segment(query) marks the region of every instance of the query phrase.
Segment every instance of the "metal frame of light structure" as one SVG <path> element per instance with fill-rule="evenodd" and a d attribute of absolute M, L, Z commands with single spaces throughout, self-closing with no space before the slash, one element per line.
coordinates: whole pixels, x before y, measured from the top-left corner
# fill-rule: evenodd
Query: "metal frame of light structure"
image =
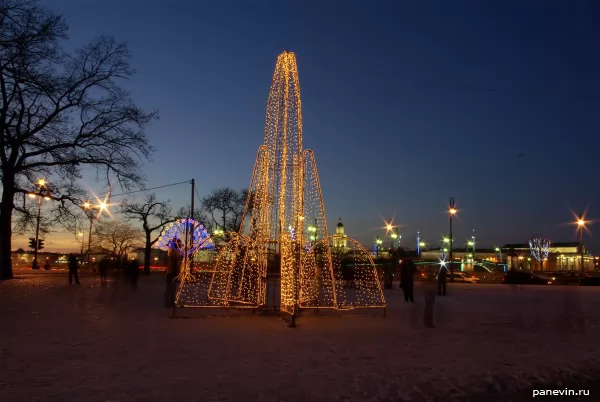
<path fill-rule="evenodd" d="M 280 292 L 280 311 L 290 316 L 289 324 L 293 328 L 297 312 L 302 308 L 327 308 L 346 309 L 368 307 L 386 308 L 384 295 L 377 277 L 377 270 L 371 258 L 363 256 L 365 252 L 348 237 L 342 237 L 356 247 L 362 259 L 358 264 L 362 268 L 353 272 L 354 279 L 363 284 L 368 295 L 345 302 L 345 291 L 337 279 L 340 273 L 339 252 L 332 252 L 331 240 L 339 241 L 339 236 L 328 236 L 323 198 L 313 150 L 302 150 L 302 120 L 299 77 L 295 54 L 285 51 L 278 57 L 267 103 L 264 143 L 259 147 L 240 227 L 239 233 L 228 236 L 229 240 L 219 252 L 216 264 L 209 272 L 200 272 L 189 280 L 181 280 L 180 288 L 189 289 L 179 294 L 195 295 L 185 300 L 176 296 L 175 304 L 179 307 L 208 307 L 257 308 L 266 306 L 267 268 L 269 263 L 278 264 L 281 279 Z M 317 231 L 313 232 L 318 244 L 306 251 L 307 216 L 315 218 Z M 349 255 L 354 260 L 359 259 L 354 255 Z M 270 258 L 273 254 L 280 258 Z M 209 276 L 208 280 L 200 275 Z M 209 282 L 208 290 L 204 285 Z"/>

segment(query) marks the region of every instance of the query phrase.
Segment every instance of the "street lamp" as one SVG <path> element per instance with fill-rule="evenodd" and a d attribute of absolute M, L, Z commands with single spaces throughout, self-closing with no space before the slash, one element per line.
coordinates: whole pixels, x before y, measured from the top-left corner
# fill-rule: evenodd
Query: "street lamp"
<path fill-rule="evenodd" d="M 496 265 L 497 269 L 502 260 L 502 256 L 501 249 L 500 247 L 495 247 L 495 252 L 499 253 L 498 254 L 498 263 Z"/>
<path fill-rule="evenodd" d="M 38 198 L 38 205 L 36 226 L 36 230 L 34 248 L 34 259 L 32 265 L 32 269 L 37 269 L 38 265 L 37 261 L 39 245 L 39 229 L 41 217 L 41 209 L 42 199 L 48 200 L 51 198 L 44 194 L 49 192 L 46 186 L 46 181 L 43 179 L 39 179 L 37 183 L 39 187 L 39 193 L 30 193 L 29 196 L 31 198 Z"/>
<path fill-rule="evenodd" d="M 317 227 L 316 218 L 315 221 L 315 226 L 309 225 L 307 229 L 309 233 L 309 238 L 312 246 L 316 240 L 317 236 Z"/>
<path fill-rule="evenodd" d="M 382 245 L 382 240 L 381 240 L 378 235 L 376 238 L 375 244 L 376 242 L 376 257 L 379 258 L 379 254 L 381 243 Z"/>
<path fill-rule="evenodd" d="M 586 223 L 583 217 L 583 214 L 580 213 L 580 214 L 577 221 L 578 229 L 580 232 L 580 248 L 581 268 L 582 273 L 584 270 L 584 264 L 583 243 L 583 232 Z"/>
<path fill-rule="evenodd" d="M 454 274 L 453 276 L 454 271 L 453 250 L 453 244 L 452 221 L 452 217 L 457 213 L 457 209 L 455 207 L 455 201 L 453 197 L 450 197 L 449 202 L 449 207 L 448 211 L 449 215 L 449 236 L 450 250 L 449 254 L 450 264 L 451 282 L 454 282 Z"/>
<path fill-rule="evenodd" d="M 88 268 L 91 272 L 91 251 L 92 233 L 92 229 L 94 217 L 94 209 L 98 210 L 98 218 L 99 220 L 103 211 L 108 212 L 108 207 L 111 205 L 107 203 L 105 198 L 105 200 L 101 201 L 99 199 L 97 204 L 93 204 L 88 201 L 84 202 L 82 206 L 83 211 L 89 219 L 90 223 L 89 229 L 88 246 L 88 253 L 87 260 Z M 83 239 L 82 242 L 83 245 Z"/>
<path fill-rule="evenodd" d="M 395 249 L 394 244 L 398 240 L 399 236 L 397 230 L 397 229 L 390 235 L 392 239 L 392 251 L 393 253 Z M 399 245 L 398 246 L 399 248 Z"/>
<path fill-rule="evenodd" d="M 78 236 L 82 237 L 81 238 L 81 242 L 80 259 L 84 258 L 83 257 L 84 241 L 84 235 L 83 231 L 79 232 L 78 231 Z M 83 262 L 84 261 L 81 261 L 81 265 Z"/>

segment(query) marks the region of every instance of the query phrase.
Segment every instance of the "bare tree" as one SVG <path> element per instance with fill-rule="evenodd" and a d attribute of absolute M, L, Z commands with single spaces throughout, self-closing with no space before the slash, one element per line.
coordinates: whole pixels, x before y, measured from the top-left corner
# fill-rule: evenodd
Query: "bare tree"
<path fill-rule="evenodd" d="M 121 261 L 128 252 L 142 245 L 142 239 L 144 235 L 139 229 L 128 223 L 113 220 L 99 221 L 94 228 L 93 245 L 95 251 L 110 253 Z"/>
<path fill-rule="evenodd" d="M 81 176 L 81 167 L 93 166 L 109 186 L 114 179 L 125 189 L 142 184 L 143 178 L 140 172 L 141 162 L 149 157 L 152 149 L 143 130 L 156 116 L 155 112 L 148 113 L 137 107 L 119 82 L 132 76 L 133 72 L 129 62 L 130 56 L 126 46 L 109 37 L 101 36 L 71 54 L 61 49 L 61 42 L 67 38 L 67 25 L 61 16 L 53 15 L 38 5 L 36 0 L 5 0 L 0 3 L 0 171 L 3 190 L 0 209 L 0 279 L 12 279 L 11 244 L 13 212 L 29 214 L 25 194 L 35 189 L 36 180 L 41 177 L 54 184 L 50 195 L 55 209 L 52 213 L 55 221 L 66 224 L 73 221 L 85 192 L 76 183 Z"/>
<path fill-rule="evenodd" d="M 201 205 L 206 214 L 209 219 L 211 227 L 215 228 L 219 228 L 226 232 L 237 232 L 240 227 L 245 206 L 248 195 L 248 190 L 244 189 L 239 192 L 230 188 L 223 188 L 214 190 L 207 196 L 202 199 Z"/>
<path fill-rule="evenodd" d="M 153 237 L 154 231 L 161 230 L 167 224 L 175 221 L 176 219 L 171 212 L 171 208 L 167 202 L 157 200 L 155 194 L 148 194 L 142 203 L 136 203 L 125 201 L 122 203 L 121 210 L 126 220 L 130 221 L 134 219 L 141 221 L 143 230 L 145 235 L 144 266 L 144 273 L 149 275 L 150 271 L 151 251 L 152 247 L 159 239 L 160 235 L 160 231 Z"/>
<path fill-rule="evenodd" d="M 529 241 L 531 256 L 538 262 L 540 267 L 540 271 L 544 270 L 543 269 L 543 262 L 547 259 L 551 242 L 549 239 L 544 238 L 537 236 L 535 236 Z"/>

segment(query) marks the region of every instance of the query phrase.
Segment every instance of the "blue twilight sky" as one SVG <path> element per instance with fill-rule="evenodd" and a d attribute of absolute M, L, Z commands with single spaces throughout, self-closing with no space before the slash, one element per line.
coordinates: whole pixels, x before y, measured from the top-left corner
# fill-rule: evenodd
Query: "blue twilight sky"
<path fill-rule="evenodd" d="M 303 105 L 304 146 L 315 151 L 331 233 L 339 215 L 344 218 L 347 233 L 367 245 L 382 233 L 383 219 L 395 216 L 404 242 L 412 246 L 418 229 L 425 240 L 437 243 L 448 227 L 446 208 L 451 195 L 461 211 L 453 228 L 458 245 L 475 231 L 480 247 L 513 242 L 524 242 L 535 232 L 559 242 L 576 240 L 571 214 L 589 207 L 589 217 L 600 217 L 597 152 L 600 120 L 600 2 L 594 1 L 307 1 L 262 1 L 52 0 L 41 3 L 65 17 L 70 27 L 69 47 L 79 46 L 98 34 L 109 34 L 129 44 L 137 74 L 127 85 L 136 101 L 143 107 L 160 109 L 161 119 L 147 131 L 157 151 L 146 169 L 149 187 L 196 178 L 200 197 L 216 187 L 248 187 L 258 146 L 263 142 L 266 102 L 277 55 L 285 49 L 297 53 Z M 156 193 L 179 206 L 189 201 L 189 187 L 179 186 Z M 600 231 L 591 226 L 593 247 L 600 251 Z"/>

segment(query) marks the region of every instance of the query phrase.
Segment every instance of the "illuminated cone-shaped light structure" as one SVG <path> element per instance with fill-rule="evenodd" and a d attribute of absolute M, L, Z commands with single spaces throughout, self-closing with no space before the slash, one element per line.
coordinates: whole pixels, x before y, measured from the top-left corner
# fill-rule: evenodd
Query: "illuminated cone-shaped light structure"
<path fill-rule="evenodd" d="M 292 315 L 300 308 L 330 308 L 385 307 L 385 302 L 376 269 L 369 253 L 355 241 L 348 239 L 351 247 L 344 250 L 335 250 L 333 236 L 328 236 L 325 213 L 315 159 L 312 150 L 302 150 L 302 117 L 299 79 L 295 55 L 285 51 L 278 58 L 268 99 L 264 143 L 259 148 L 239 235 L 233 233 L 232 240 L 220 252 L 213 272 L 208 294 L 209 304 L 234 307 L 245 306 L 258 307 L 265 304 L 267 266 L 275 265 L 281 272 L 281 310 Z"/>

